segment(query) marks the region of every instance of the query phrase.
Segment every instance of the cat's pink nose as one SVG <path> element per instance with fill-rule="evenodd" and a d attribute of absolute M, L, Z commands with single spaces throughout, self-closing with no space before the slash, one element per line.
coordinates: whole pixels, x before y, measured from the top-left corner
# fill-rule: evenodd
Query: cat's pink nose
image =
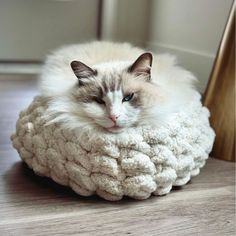
<path fill-rule="evenodd" d="M 119 115 L 116 115 L 112 114 L 108 117 L 114 122 L 116 122 L 116 121 L 119 117 Z"/>

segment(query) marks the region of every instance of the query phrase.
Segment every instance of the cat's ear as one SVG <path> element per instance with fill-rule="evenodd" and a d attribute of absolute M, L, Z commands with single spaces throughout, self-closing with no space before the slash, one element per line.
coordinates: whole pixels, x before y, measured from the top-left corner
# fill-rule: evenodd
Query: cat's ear
<path fill-rule="evenodd" d="M 76 76 L 79 80 L 79 85 L 83 85 L 84 84 L 83 80 L 92 76 L 94 76 L 98 73 L 96 72 L 98 71 L 94 70 L 88 66 L 83 63 L 79 61 L 72 61 L 71 64 L 70 64 L 73 71 Z"/>
<path fill-rule="evenodd" d="M 131 73 L 133 73 L 138 76 L 142 75 L 147 78 L 150 79 L 151 71 L 152 62 L 152 58 L 153 58 L 151 53 L 147 52 L 139 56 L 137 60 L 129 67 L 128 71 Z"/>

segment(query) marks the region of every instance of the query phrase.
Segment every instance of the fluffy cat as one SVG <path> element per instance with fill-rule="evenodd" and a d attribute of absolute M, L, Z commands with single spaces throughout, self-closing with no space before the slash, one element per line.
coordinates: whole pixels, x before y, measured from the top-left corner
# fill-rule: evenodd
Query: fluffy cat
<path fill-rule="evenodd" d="M 175 58 L 169 55 L 155 55 L 125 43 L 98 42 L 84 44 L 67 46 L 60 49 L 48 56 L 41 75 L 41 86 L 42 94 L 50 97 L 49 107 L 47 115 L 51 121 L 56 121 L 63 122 L 69 128 L 80 128 L 84 127 L 97 128 L 115 133 L 123 131 L 129 127 L 148 124 L 157 126 L 164 123 L 168 119 L 169 115 L 180 110 L 191 99 L 195 92 L 193 84 L 194 84 L 195 78 L 191 73 L 177 66 Z"/>

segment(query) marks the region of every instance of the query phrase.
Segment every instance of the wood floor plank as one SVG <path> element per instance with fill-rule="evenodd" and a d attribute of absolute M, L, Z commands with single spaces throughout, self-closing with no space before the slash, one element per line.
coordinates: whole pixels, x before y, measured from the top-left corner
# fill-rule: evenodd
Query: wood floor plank
<path fill-rule="evenodd" d="M 58 185 L 48 178 L 38 177 L 22 163 L 16 151 L 12 148 L 9 137 L 14 130 L 15 124 L 19 111 L 29 104 L 33 96 L 37 94 L 36 80 L 29 76 L 24 77 L 0 76 L 0 203 L 0 235 L 72 235 L 174 235 L 235 235 L 235 180 L 234 175 L 235 167 L 234 163 L 222 161 L 210 158 L 200 174 L 189 183 L 181 188 L 176 188 L 168 195 L 161 197 L 152 197 L 144 201 L 138 201 L 127 198 L 118 202 L 109 202 L 97 197 L 81 197 L 74 193 L 71 189 Z"/>

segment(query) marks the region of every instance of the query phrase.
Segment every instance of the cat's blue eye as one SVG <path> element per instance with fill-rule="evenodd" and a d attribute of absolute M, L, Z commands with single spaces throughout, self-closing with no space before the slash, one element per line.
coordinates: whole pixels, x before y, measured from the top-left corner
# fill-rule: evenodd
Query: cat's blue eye
<path fill-rule="evenodd" d="M 132 93 L 126 96 L 122 99 L 122 102 L 126 102 L 130 101 L 133 97 L 134 93 Z"/>
<path fill-rule="evenodd" d="M 95 101 L 99 104 L 105 104 L 104 100 L 100 99 L 102 98 L 96 97 L 95 96 L 94 101 Z"/>

